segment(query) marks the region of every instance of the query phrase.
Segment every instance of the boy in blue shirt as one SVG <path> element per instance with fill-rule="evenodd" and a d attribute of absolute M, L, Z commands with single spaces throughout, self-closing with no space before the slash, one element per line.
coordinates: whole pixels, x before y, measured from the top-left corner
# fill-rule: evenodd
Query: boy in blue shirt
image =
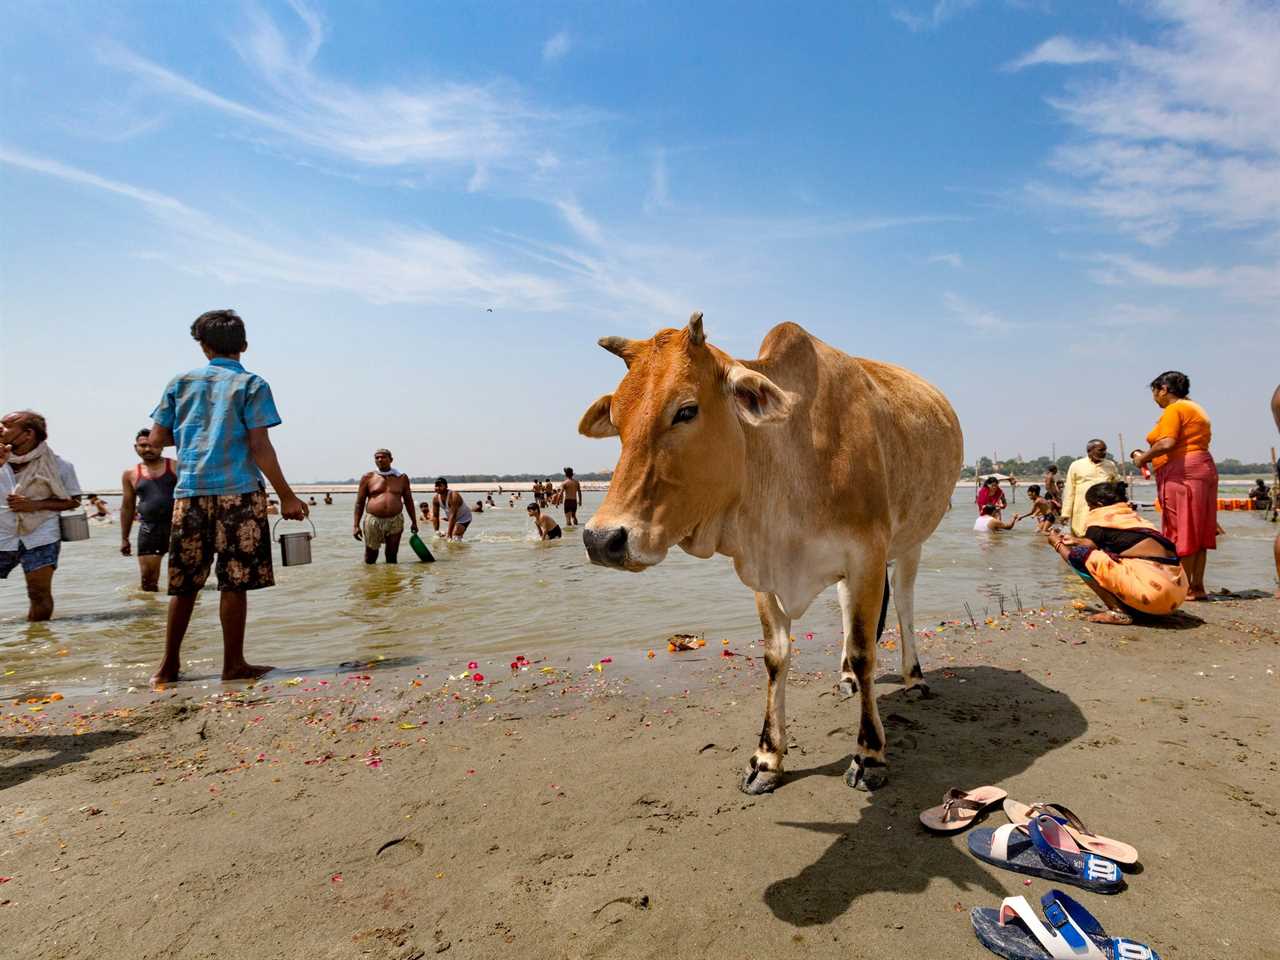
<path fill-rule="evenodd" d="M 266 380 L 244 370 L 238 360 L 247 347 L 244 324 L 233 310 L 216 310 L 200 315 L 190 329 L 210 363 L 172 379 L 152 414 L 153 424 L 149 441 L 157 450 L 176 445 L 178 466 L 169 555 L 169 607 L 163 660 L 152 678 L 153 686 L 178 680 L 180 672 L 180 650 L 198 595 L 208 576 L 215 554 L 224 647 L 223 680 L 255 679 L 274 668 L 247 663 L 243 651 L 248 591 L 274 585 L 264 474 L 280 498 L 282 517 L 303 520 L 310 511 L 287 484 L 267 431 L 281 422 Z"/>

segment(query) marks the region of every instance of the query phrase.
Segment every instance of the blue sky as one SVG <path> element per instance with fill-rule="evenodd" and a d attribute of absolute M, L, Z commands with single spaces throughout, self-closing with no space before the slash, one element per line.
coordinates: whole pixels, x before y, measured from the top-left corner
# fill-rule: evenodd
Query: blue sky
<path fill-rule="evenodd" d="M 53 443 L 91 485 L 116 478 L 168 377 L 201 360 L 186 327 L 202 310 L 232 305 L 250 326 L 246 365 L 270 379 L 286 424 L 274 434 L 288 475 L 296 480 L 357 475 L 384 444 L 411 473 L 591 469 L 612 466 L 617 443 L 577 437 L 579 414 L 621 377 L 621 364 L 594 345 L 601 334 L 647 336 L 702 309 L 711 341 L 748 358 L 772 324 L 791 319 L 848 352 L 906 364 L 943 387 L 962 417 L 968 456 L 1073 452 L 1094 434 L 1138 440 L 1157 415 L 1143 384 L 1165 368 L 1185 369 L 1215 422 L 1215 454 L 1259 461 L 1276 439 L 1266 404 L 1275 385 L 1280 309 L 1280 13 L 1273 3 L 1207 0 L 1120 3 L 909 0 L 785 8 L 775 4 L 56 3 L 0 2 L 0 407 L 34 406 L 50 417 Z"/>

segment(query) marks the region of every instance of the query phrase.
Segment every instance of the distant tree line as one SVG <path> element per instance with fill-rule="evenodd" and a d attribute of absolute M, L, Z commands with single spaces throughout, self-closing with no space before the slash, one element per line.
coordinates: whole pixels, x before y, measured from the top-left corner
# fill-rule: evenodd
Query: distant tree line
<path fill-rule="evenodd" d="M 962 468 L 961 477 L 971 479 L 978 475 L 1000 473 L 1022 478 L 1040 478 L 1052 460 L 1047 455 L 1028 460 L 1013 458 L 993 463 L 992 459 L 986 456 L 979 458 L 976 470 L 974 466 L 968 465 Z M 1216 461 L 1219 473 L 1226 475 L 1256 475 L 1262 477 L 1270 477 L 1275 469 L 1269 463 L 1245 463 L 1231 457 Z M 1064 477 L 1067 470 L 1076 457 L 1064 455 L 1056 459 L 1060 475 Z M 1110 455 L 1116 456 L 1113 450 Z"/>
<path fill-rule="evenodd" d="M 563 479 L 563 471 L 557 470 L 551 473 L 529 473 L 500 475 L 490 474 L 443 474 L 451 483 L 528 483 L 550 479 L 557 482 Z M 575 478 L 581 481 L 609 481 L 613 473 L 609 472 L 575 473 Z M 312 481 L 315 485 L 334 484 L 359 484 L 359 478 L 352 477 L 345 480 L 332 480 L 324 479 Z M 437 474 L 428 476 L 411 476 L 410 481 L 414 484 L 429 484 L 435 481 Z"/>

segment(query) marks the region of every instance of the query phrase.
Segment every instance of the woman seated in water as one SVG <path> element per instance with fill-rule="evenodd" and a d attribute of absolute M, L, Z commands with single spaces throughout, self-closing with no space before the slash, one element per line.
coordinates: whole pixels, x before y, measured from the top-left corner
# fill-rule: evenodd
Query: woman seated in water
<path fill-rule="evenodd" d="M 527 508 L 527 512 L 535 524 L 535 528 L 539 534 L 541 540 L 553 540 L 562 538 L 562 530 L 554 518 L 542 514 L 540 509 L 536 502 L 531 502 Z"/>
<path fill-rule="evenodd" d="M 1016 515 L 1012 521 L 1006 522 L 999 519 L 997 508 L 991 504 L 986 504 L 981 509 L 981 514 L 977 517 L 973 530 L 980 532 L 989 532 L 1011 530 L 1020 518 Z"/>
<path fill-rule="evenodd" d="M 1170 614 L 1182 604 L 1188 593 L 1188 581 L 1177 556 L 1175 545 L 1128 504 L 1127 484 L 1119 479 L 1094 483 L 1084 494 L 1088 508 L 1085 537 L 1078 538 L 1051 532 L 1048 538 L 1051 545 L 1109 608 L 1088 618 L 1094 623 L 1131 624 L 1134 613 L 1161 616 Z"/>
<path fill-rule="evenodd" d="M 1057 522 L 1054 502 L 1046 497 L 1042 497 L 1040 485 L 1034 483 L 1028 487 L 1027 492 L 1033 508 L 1025 514 L 1016 515 L 1014 519 L 1033 518 L 1037 520 L 1037 530 L 1042 533 L 1048 532 Z"/>

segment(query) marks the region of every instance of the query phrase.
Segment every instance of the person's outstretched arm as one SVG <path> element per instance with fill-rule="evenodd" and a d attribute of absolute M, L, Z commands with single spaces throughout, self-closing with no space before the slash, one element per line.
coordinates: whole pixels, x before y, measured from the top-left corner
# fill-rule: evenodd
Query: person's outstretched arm
<path fill-rule="evenodd" d="M 269 436 L 267 427 L 249 428 L 249 445 L 252 458 L 280 498 L 280 512 L 282 517 L 301 521 L 309 515 L 309 509 L 306 504 L 297 497 L 285 478 Z"/>

